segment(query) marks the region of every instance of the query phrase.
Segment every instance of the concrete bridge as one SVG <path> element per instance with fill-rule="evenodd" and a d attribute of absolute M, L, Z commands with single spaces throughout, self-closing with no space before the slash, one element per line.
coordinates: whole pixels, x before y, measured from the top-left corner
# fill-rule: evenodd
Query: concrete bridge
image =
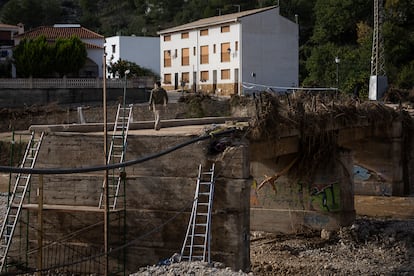
<path fill-rule="evenodd" d="M 414 192 L 412 168 L 413 140 L 403 125 L 404 121 L 398 115 L 389 121 L 378 121 L 373 123 L 364 117 L 351 124 L 329 124 L 321 136 L 308 140 L 308 146 L 330 147 L 336 150 L 321 158 L 315 155 L 321 152 L 309 150 L 315 160 L 301 160 L 304 152 L 303 134 L 298 127 L 279 128 L 276 136 L 263 139 L 251 139 L 246 121 L 254 116 L 249 108 L 232 114 L 249 116 L 197 119 L 174 119 L 164 120 L 160 131 L 151 130 L 153 123 L 134 121 L 128 136 L 127 160 L 143 157 L 207 133 L 214 128 L 237 128 L 236 134 L 224 137 L 216 137 L 190 145 L 155 159 L 126 168 L 125 199 L 125 208 L 112 213 L 114 220 L 111 225 L 114 249 L 122 244 L 119 240 L 137 240 L 127 248 L 123 257 L 128 272 L 134 271 L 140 266 L 154 263 L 179 251 L 183 240 L 195 187 L 196 169 L 199 164 L 208 165 L 214 162 L 218 169 L 212 226 L 212 259 L 223 262 L 234 269 L 247 269 L 249 265 L 249 230 L 291 233 L 298 233 L 307 229 L 337 229 L 341 226 L 351 224 L 355 218 L 354 194 L 404 196 Z M 102 172 L 64 175 L 44 175 L 43 211 L 44 227 L 50 240 L 80 231 L 89 225 L 102 222 L 102 211 L 89 208 L 97 206 L 102 184 Z M 103 150 L 102 124 L 92 123 L 84 125 L 60 125 L 32 126 L 31 130 L 46 131 L 47 135 L 40 152 L 37 168 L 87 167 L 104 163 Z M 66 242 L 80 246 L 99 248 L 104 240 L 102 225 Z M 31 193 L 31 205 L 26 205 L 30 225 L 36 225 L 39 208 L 36 195 Z M 22 235 L 28 242 L 29 247 L 35 247 L 36 233 L 27 233 L 28 237 Z M 143 114 L 145 106 L 134 106 L 134 113 Z M 221 151 L 211 150 L 217 142 L 225 144 Z M 38 182 L 35 178 L 32 184 L 33 191 L 37 188 Z M 175 221 L 164 225 L 173 216 Z M 119 229 L 119 221 L 126 222 Z"/>

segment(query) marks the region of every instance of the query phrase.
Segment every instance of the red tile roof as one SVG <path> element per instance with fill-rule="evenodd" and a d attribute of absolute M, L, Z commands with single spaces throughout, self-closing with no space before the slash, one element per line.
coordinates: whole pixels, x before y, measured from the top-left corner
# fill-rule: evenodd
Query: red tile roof
<path fill-rule="evenodd" d="M 59 26 L 60 27 L 46 26 L 41 26 L 16 36 L 16 38 L 20 38 L 22 39 L 27 38 L 29 39 L 38 37 L 42 35 L 46 37 L 49 40 L 53 40 L 59 38 L 69 38 L 72 36 L 76 36 L 82 39 L 102 39 L 105 37 L 83 27 L 74 27 L 73 25 L 69 25 L 69 27 Z"/>
<path fill-rule="evenodd" d="M 162 30 L 156 33 L 161 35 L 170 33 L 179 32 L 184 30 L 188 30 L 222 24 L 232 22 L 234 22 L 240 18 L 255 14 L 269 10 L 274 9 L 279 7 L 277 6 L 271 6 L 269 7 L 255 9 L 251 10 L 243 11 L 236 13 L 228 14 L 217 16 L 202 19 L 182 25 Z"/>

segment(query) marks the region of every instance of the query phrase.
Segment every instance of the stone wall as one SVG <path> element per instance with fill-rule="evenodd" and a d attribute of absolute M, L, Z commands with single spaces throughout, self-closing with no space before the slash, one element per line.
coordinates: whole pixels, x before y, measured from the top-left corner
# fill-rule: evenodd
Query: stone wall
<path fill-rule="evenodd" d="M 253 178 L 251 192 L 251 212 L 250 216 L 251 222 L 251 230 L 290 233 L 300 233 L 309 229 L 319 230 L 324 229 L 333 230 L 345 225 L 349 225 L 355 218 L 353 198 L 352 159 L 350 152 L 346 151 L 341 152 L 338 160 L 332 160 L 328 162 L 323 162 L 317 165 L 312 178 L 303 177 L 307 173 L 303 171 L 294 173 L 301 158 L 296 151 L 297 140 L 292 138 L 273 142 L 274 146 L 270 146 L 271 142 L 261 143 L 252 143 L 251 148 L 251 173 Z M 262 182 L 269 177 L 274 177 L 274 181 Z M 309 166 L 309 170 L 314 169 Z"/>
<path fill-rule="evenodd" d="M 126 248 L 126 272 L 135 272 L 138 267 L 150 264 L 155 264 L 161 259 L 170 257 L 176 252 L 180 252 L 186 231 L 196 184 L 196 180 L 199 163 L 208 168 L 216 162 L 216 180 L 212 222 L 212 260 L 223 262 L 237 270 L 249 268 L 249 193 L 250 188 L 248 155 L 245 142 L 240 141 L 227 148 L 224 152 L 214 155 L 208 154 L 209 141 L 202 141 L 155 159 L 126 168 L 125 225 L 122 225 L 122 218 L 117 219 L 123 212 L 111 213 L 110 217 L 115 218 L 110 227 L 111 247 L 115 248 L 120 245 L 124 234 L 126 242 L 135 241 Z M 92 212 L 83 206 L 97 207 L 101 191 L 103 177 L 102 173 L 96 173 L 65 175 L 44 175 L 44 205 L 69 205 L 69 210 L 44 209 L 44 243 L 81 230 L 88 226 L 97 224 L 85 233 L 75 236 L 65 243 L 103 249 L 103 231 L 102 227 L 103 213 L 98 211 Z M 37 164 L 38 168 L 87 167 L 104 163 L 102 139 L 100 135 L 72 133 L 49 133 L 44 140 Z M 129 135 L 128 142 L 127 160 L 137 159 L 189 140 L 192 136 L 157 136 L 147 135 L 141 136 Z M 30 213 L 30 225 L 37 228 L 37 212 L 33 209 Z M 36 247 L 36 231 L 29 231 L 29 245 Z M 31 191 L 37 191 L 38 178 L 34 176 Z M 31 193 L 31 203 L 37 204 L 36 193 Z M 121 250 L 110 257 L 121 256 Z M 120 200 L 119 207 L 124 203 Z"/>
<path fill-rule="evenodd" d="M 354 167 L 353 171 L 355 186 L 355 195 L 400 196 L 409 194 L 410 181 L 408 177 L 404 178 L 404 174 L 409 175 L 412 171 L 409 165 L 411 161 L 411 154 L 407 151 L 410 147 L 410 137 L 407 132 L 403 132 L 401 121 L 396 120 L 391 123 L 379 123 L 368 127 L 360 128 L 356 128 L 355 132 L 349 131 L 345 131 L 340 146 L 344 147 L 352 151 Z M 404 136 L 407 141 L 405 143 Z"/>

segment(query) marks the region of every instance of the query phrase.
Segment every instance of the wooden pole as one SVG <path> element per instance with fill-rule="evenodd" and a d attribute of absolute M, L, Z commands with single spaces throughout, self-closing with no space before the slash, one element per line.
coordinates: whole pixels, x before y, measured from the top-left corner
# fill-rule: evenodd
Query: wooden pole
<path fill-rule="evenodd" d="M 105 276 L 109 275 L 109 258 L 108 254 L 109 250 L 108 231 L 109 225 L 109 203 L 108 196 L 109 198 L 108 183 L 108 171 L 107 168 L 104 172 L 104 186 L 103 184 L 104 189 L 103 194 L 104 192 L 104 239 L 105 261 Z M 103 100 L 104 134 L 104 152 L 105 164 L 107 164 L 108 147 L 107 142 L 107 106 L 106 83 L 106 54 L 104 51 L 103 70 Z"/>
<path fill-rule="evenodd" d="M 37 233 L 38 247 L 38 251 L 37 270 L 38 268 L 39 272 L 35 273 L 40 276 L 42 275 L 43 263 L 43 214 L 43 175 L 39 174 L 38 196 L 38 229 Z"/>

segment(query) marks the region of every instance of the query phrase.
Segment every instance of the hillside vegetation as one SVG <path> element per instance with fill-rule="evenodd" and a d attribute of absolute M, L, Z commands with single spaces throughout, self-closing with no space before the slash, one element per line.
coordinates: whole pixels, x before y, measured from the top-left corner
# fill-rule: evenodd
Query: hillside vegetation
<path fill-rule="evenodd" d="M 79 23 L 88 28 L 106 36 L 121 35 L 156 36 L 157 31 L 173 26 L 190 22 L 201 18 L 273 5 L 279 2 L 282 15 L 294 21 L 298 21 L 300 28 L 300 81 L 303 86 L 339 87 L 342 91 L 351 92 L 358 86 L 362 92 L 366 92 L 370 71 L 372 40 L 373 12 L 373 1 L 361 0 L 264 0 L 139 0 L 98 1 L 78 0 L 0 0 L 1 22 L 10 24 L 24 23 L 26 30 L 41 25 L 51 25 L 55 23 Z M 390 84 L 394 87 L 402 89 L 412 89 L 414 85 L 414 0 L 384 0 L 385 22 L 383 28 L 383 34 L 385 43 L 386 71 Z M 335 63 L 335 57 L 340 58 L 340 63 Z"/>

